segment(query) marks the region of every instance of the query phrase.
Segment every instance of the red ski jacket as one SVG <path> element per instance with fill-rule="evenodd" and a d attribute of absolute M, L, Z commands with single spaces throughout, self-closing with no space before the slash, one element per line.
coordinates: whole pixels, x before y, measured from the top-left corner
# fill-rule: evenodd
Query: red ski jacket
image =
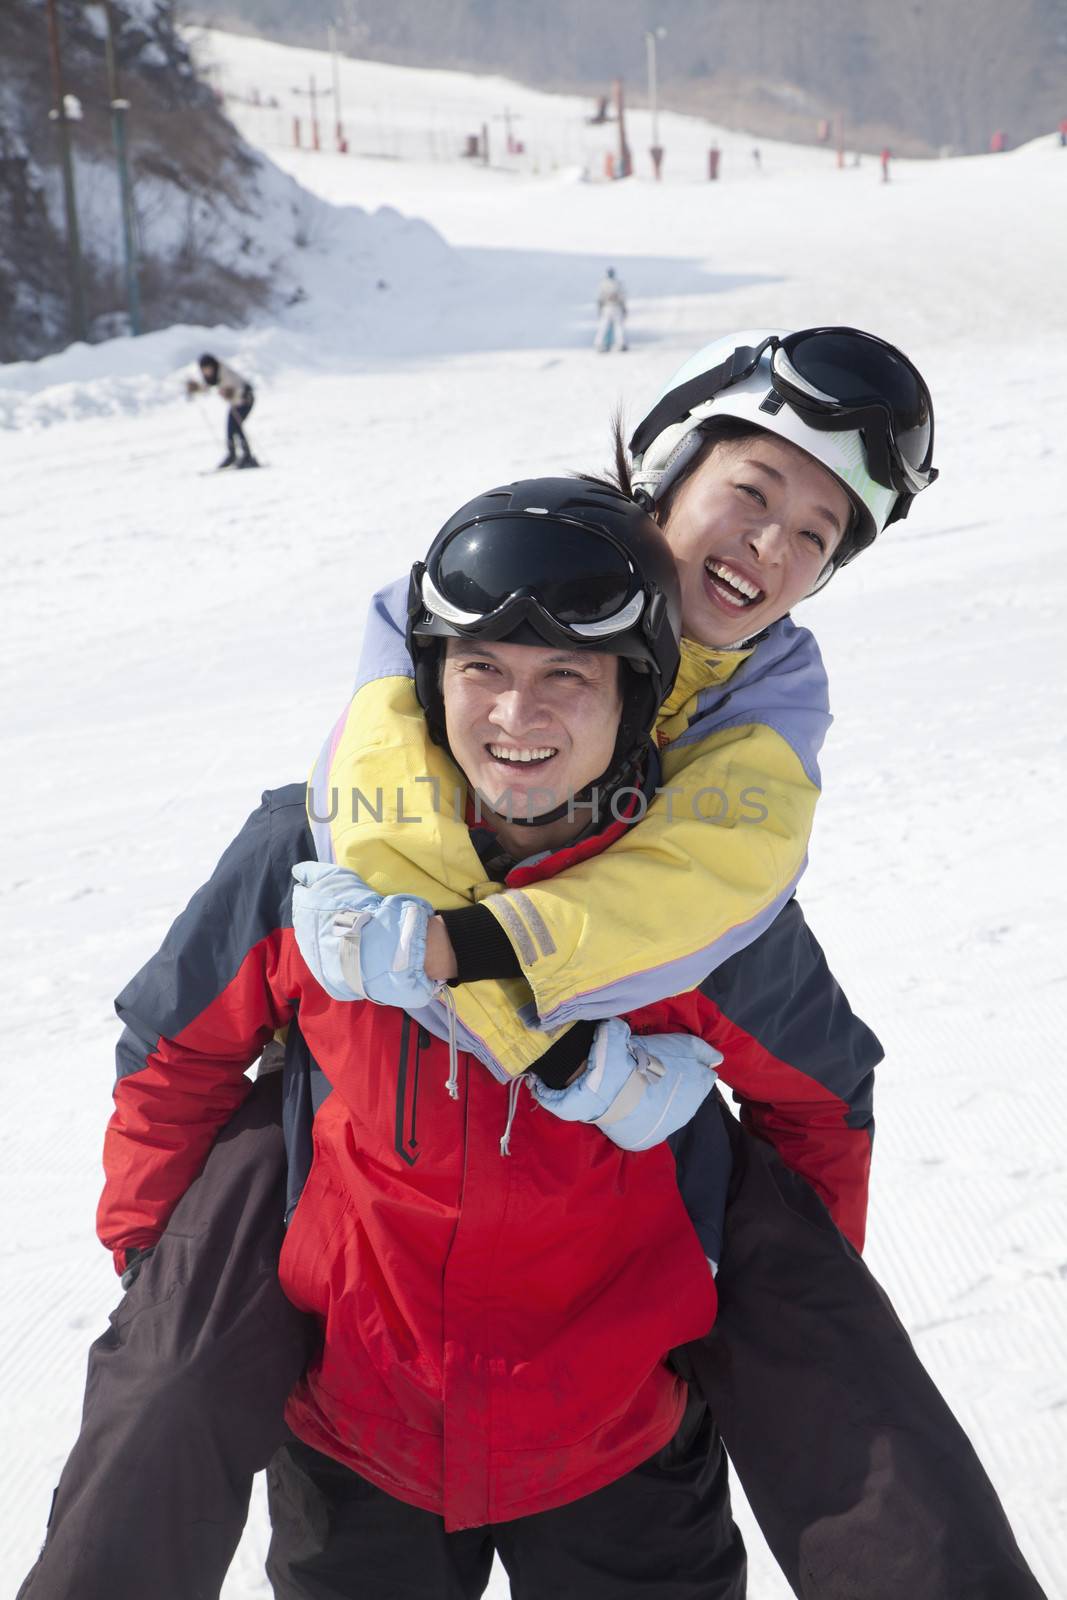
<path fill-rule="evenodd" d="M 322 1322 L 323 1350 L 292 1396 L 287 1417 L 296 1434 L 399 1498 L 442 1514 L 449 1528 L 476 1526 L 550 1508 L 597 1490 L 649 1457 L 674 1434 L 686 1396 L 665 1358 L 671 1348 L 709 1331 L 716 1300 L 707 1258 L 718 1259 L 729 1159 L 713 1102 L 666 1144 L 638 1154 L 619 1150 L 597 1128 L 562 1122 L 538 1106 L 519 1080 L 502 1086 L 473 1058 L 461 1055 L 458 1100 L 447 1094 L 447 1048 L 397 1009 L 333 1003 L 308 972 L 292 935 L 290 866 L 311 854 L 301 785 L 268 795 L 148 964 L 116 1002 L 124 1022 L 98 1229 L 122 1268 L 127 1249 L 152 1244 L 248 1086 L 244 1071 L 276 1030 L 288 1026 L 286 1104 L 294 1203 L 279 1270 L 287 1294 Z M 881 1052 L 872 1034 L 850 1011 L 793 901 L 768 931 L 691 993 L 631 1015 L 636 1031 L 697 1031 L 725 1052 L 721 1075 L 742 1099 L 743 1117 L 817 1187 L 847 1233 L 861 1236 L 871 1135 L 870 1078 Z M 500 1151 L 511 1111 L 510 1154 Z"/>

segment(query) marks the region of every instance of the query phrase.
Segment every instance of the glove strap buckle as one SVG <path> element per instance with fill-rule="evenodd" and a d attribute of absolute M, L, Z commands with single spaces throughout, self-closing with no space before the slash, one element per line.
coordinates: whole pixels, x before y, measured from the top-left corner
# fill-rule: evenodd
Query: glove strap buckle
<path fill-rule="evenodd" d="M 339 912 L 333 920 L 333 931 L 338 937 L 339 960 L 344 978 L 356 997 L 366 999 L 366 990 L 363 978 L 360 957 L 360 946 L 363 928 L 373 919 L 374 913 L 368 909 L 354 912 Z"/>

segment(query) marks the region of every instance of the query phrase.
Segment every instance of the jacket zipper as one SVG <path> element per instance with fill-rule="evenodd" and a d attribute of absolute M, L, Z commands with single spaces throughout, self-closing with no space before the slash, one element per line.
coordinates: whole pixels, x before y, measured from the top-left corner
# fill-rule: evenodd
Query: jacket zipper
<path fill-rule="evenodd" d="M 418 1161 L 418 1146 L 416 1124 L 420 1050 L 422 1030 L 412 1023 L 411 1018 L 405 1013 L 402 1020 L 397 1079 L 394 1142 L 395 1151 L 407 1165 L 412 1166 Z M 408 1118 L 408 1088 L 411 1033 L 413 1025 L 416 1033 L 414 1059 L 411 1072 L 412 1086 L 410 1106 L 410 1122 Z"/>

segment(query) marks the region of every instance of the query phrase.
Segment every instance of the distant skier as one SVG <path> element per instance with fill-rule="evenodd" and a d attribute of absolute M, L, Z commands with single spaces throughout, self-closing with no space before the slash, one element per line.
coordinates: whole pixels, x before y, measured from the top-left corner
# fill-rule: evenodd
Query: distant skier
<path fill-rule="evenodd" d="M 187 380 L 186 389 L 189 397 L 215 389 L 228 408 L 226 439 L 226 455 L 219 464 L 219 471 L 234 466 L 241 468 L 253 468 L 259 465 L 250 448 L 243 426 L 254 405 L 254 392 L 251 384 L 230 367 L 211 354 L 207 353 L 198 358 L 202 382 L 192 379 Z"/>
<path fill-rule="evenodd" d="M 625 289 L 612 267 L 608 267 L 598 289 L 597 303 L 599 319 L 594 344 L 596 352 L 604 353 L 615 345 L 620 352 L 627 350 L 625 323 L 627 309 Z"/>

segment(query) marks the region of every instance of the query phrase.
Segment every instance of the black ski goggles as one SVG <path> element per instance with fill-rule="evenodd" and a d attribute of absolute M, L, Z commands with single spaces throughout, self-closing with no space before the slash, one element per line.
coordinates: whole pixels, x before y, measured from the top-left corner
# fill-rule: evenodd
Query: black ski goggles
<path fill-rule="evenodd" d="M 862 434 L 871 478 L 909 499 L 933 482 L 938 474 L 932 466 L 934 423 L 931 395 L 918 369 L 896 348 L 875 336 L 848 327 L 820 327 L 767 338 L 758 346 L 738 347 L 727 361 L 670 391 L 641 423 L 630 442 L 631 455 L 640 456 L 664 429 L 683 419 L 693 409 L 754 374 L 767 349 L 771 350 L 770 377 L 772 391 L 810 426 L 819 431 L 857 430 Z"/>
<path fill-rule="evenodd" d="M 511 634 L 525 619 L 544 641 L 590 647 L 624 634 L 655 636 L 658 594 L 651 602 L 627 553 L 609 534 L 562 515 L 525 510 L 478 517 L 454 530 L 428 562 L 414 564 L 409 604 L 415 635 L 453 635 L 495 639 Z M 492 524 L 492 539 L 485 538 L 486 525 Z"/>

